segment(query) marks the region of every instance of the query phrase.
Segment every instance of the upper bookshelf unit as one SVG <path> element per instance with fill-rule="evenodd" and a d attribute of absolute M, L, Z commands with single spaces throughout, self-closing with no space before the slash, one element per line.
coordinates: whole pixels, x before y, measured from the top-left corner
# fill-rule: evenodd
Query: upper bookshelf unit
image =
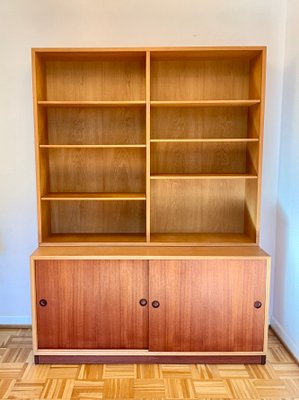
<path fill-rule="evenodd" d="M 32 50 L 39 233 L 39 245 L 97 245 L 110 243 L 116 245 L 162 245 L 171 243 L 181 245 L 253 245 L 259 242 L 259 227 L 265 79 L 265 47 L 191 48 L 36 49 Z"/>

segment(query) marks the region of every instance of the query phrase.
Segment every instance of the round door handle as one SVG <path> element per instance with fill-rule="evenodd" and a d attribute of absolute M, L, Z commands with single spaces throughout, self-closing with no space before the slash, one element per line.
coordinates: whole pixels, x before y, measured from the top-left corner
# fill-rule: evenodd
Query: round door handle
<path fill-rule="evenodd" d="M 44 307 L 47 306 L 47 300 L 45 299 L 41 299 L 39 302 L 40 306 Z"/>
<path fill-rule="evenodd" d="M 152 302 L 152 307 L 154 308 L 158 308 L 160 305 L 159 301 L 155 300 Z"/>
<path fill-rule="evenodd" d="M 147 300 L 143 298 L 141 300 L 140 298 L 139 304 L 144 307 L 145 306 L 147 305 Z"/>
<path fill-rule="evenodd" d="M 254 307 L 257 309 L 261 308 L 262 306 L 262 302 L 260 301 L 255 301 L 254 303 Z"/>

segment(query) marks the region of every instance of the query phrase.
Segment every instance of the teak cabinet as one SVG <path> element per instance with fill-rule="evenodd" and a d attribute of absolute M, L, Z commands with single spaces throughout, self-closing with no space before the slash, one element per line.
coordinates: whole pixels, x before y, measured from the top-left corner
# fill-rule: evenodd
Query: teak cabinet
<path fill-rule="evenodd" d="M 151 247 L 147 249 L 140 247 L 50 247 L 40 247 L 32 256 L 31 272 L 33 278 L 32 293 L 35 327 L 34 343 L 37 362 L 219 362 L 263 362 L 266 352 L 269 269 L 269 257 L 260 249 L 253 247 L 191 247 L 174 248 L 168 247 Z"/>
<path fill-rule="evenodd" d="M 190 48 L 32 49 L 37 183 L 39 247 L 31 258 L 34 353 L 38 362 L 266 362 L 268 290 L 270 259 L 258 246 L 262 155 L 266 49 L 262 47 L 240 47 Z"/>

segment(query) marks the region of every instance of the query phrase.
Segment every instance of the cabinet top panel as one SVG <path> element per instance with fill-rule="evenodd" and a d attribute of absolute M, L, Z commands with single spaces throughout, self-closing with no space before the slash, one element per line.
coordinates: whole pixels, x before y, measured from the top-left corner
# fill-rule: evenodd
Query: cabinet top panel
<path fill-rule="evenodd" d="M 32 259 L 148 259 L 193 259 L 214 258 L 227 259 L 238 258 L 242 259 L 246 258 L 255 259 L 267 258 L 270 256 L 260 248 L 256 246 L 248 247 L 139 247 L 132 246 L 128 247 L 68 247 L 54 246 L 52 247 L 39 247 L 32 255 Z"/>
<path fill-rule="evenodd" d="M 133 57 L 143 56 L 145 52 L 151 52 L 152 57 L 162 58 L 177 57 L 183 58 L 186 57 L 197 57 L 201 58 L 210 57 L 216 58 L 221 57 L 241 57 L 250 58 L 256 56 L 262 52 L 266 52 L 266 46 L 249 46 L 213 47 L 205 47 L 192 46 L 188 47 L 124 47 L 120 48 L 116 47 L 86 48 L 32 48 L 32 54 L 48 58 L 58 58 L 56 57 L 76 58 L 81 56 L 85 58 L 89 56 L 92 57 L 96 57 L 100 54 L 108 58 L 121 57 Z"/>

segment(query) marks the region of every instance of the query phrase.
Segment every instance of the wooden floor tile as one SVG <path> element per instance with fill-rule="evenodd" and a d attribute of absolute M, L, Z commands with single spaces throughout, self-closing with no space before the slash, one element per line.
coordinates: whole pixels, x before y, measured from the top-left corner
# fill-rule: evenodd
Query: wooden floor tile
<path fill-rule="evenodd" d="M 106 399 L 114 399 L 133 398 L 134 396 L 134 379 L 122 378 L 118 379 L 105 379 L 104 381 L 104 385 L 103 398 Z"/>
<path fill-rule="evenodd" d="M 153 398 L 153 397 L 157 399 L 165 398 L 165 389 L 164 380 L 162 379 L 138 379 L 134 380 L 133 388 L 134 392 L 134 398 Z"/>
<path fill-rule="evenodd" d="M 272 332 L 269 333 L 269 351 L 266 365 L 234 365 L 172 364 L 120 365 L 116 364 L 98 365 L 93 364 L 81 365 L 34 365 L 31 341 L 31 331 L 27 329 L 0 329 L 0 396 L 0 400 L 8 399 L 35 400 L 49 399 L 54 400 L 89 400 L 102 399 L 109 400 L 116 399 L 127 400 L 131 399 L 146 400 L 208 399 L 257 400 L 299 400 L 299 368 L 287 351 Z"/>
<path fill-rule="evenodd" d="M 287 397 L 288 398 L 292 396 L 285 383 L 283 380 L 265 380 L 259 379 L 261 380 L 254 380 L 252 383 L 257 393 L 260 398 L 277 399 L 281 399 L 285 397 Z"/>
<path fill-rule="evenodd" d="M 104 379 L 115 378 L 136 378 L 137 372 L 137 366 L 132 364 L 126 364 L 128 365 L 123 364 L 119 365 L 115 364 L 107 364 L 109 365 L 104 365 L 103 372 L 103 377 Z"/>
<path fill-rule="evenodd" d="M 64 399 L 71 399 L 73 390 L 74 382 L 74 380 L 70 379 L 47 379 L 43 388 L 42 392 L 40 396 L 41 399 L 53 399 L 57 400 Z"/>
<path fill-rule="evenodd" d="M 156 364 L 139 364 L 141 365 L 137 365 L 137 379 L 158 379 L 162 378 L 162 375 L 161 366 Z"/>
<path fill-rule="evenodd" d="M 56 378 L 59 379 L 74 379 L 76 378 L 78 374 L 79 366 L 77 365 L 51 365 L 48 374 L 48 378 L 52 378 L 52 379 Z"/>
<path fill-rule="evenodd" d="M 188 378 L 192 378 L 192 374 L 193 370 L 192 369 L 192 365 L 186 364 L 169 364 L 163 365 L 163 363 L 160 367 L 162 374 L 163 378 L 181 378 L 183 379 Z"/>
<path fill-rule="evenodd" d="M 196 393 L 194 385 L 194 381 L 191 380 L 193 379 L 168 378 L 164 379 L 166 398 L 167 399 L 192 399 L 196 398 Z"/>
<path fill-rule="evenodd" d="M 96 380 L 76 380 L 74 383 L 72 392 L 71 397 L 73 399 L 103 399 L 104 381 Z"/>
<path fill-rule="evenodd" d="M 227 379 L 227 383 L 231 394 L 234 399 L 258 399 L 259 397 L 257 391 L 256 391 L 254 386 L 252 380 L 246 379 L 238 379 L 232 378 L 234 379 Z"/>
<path fill-rule="evenodd" d="M 78 370 L 77 379 L 80 380 L 88 380 L 86 381 L 93 380 L 101 380 L 103 376 L 103 365 L 85 364 L 79 366 Z"/>
<path fill-rule="evenodd" d="M 232 399 L 233 397 L 226 381 L 224 380 L 207 380 L 203 381 L 199 380 L 201 381 L 194 381 L 194 385 L 196 394 L 198 398 L 201 398 L 219 399 L 219 398 Z"/>

